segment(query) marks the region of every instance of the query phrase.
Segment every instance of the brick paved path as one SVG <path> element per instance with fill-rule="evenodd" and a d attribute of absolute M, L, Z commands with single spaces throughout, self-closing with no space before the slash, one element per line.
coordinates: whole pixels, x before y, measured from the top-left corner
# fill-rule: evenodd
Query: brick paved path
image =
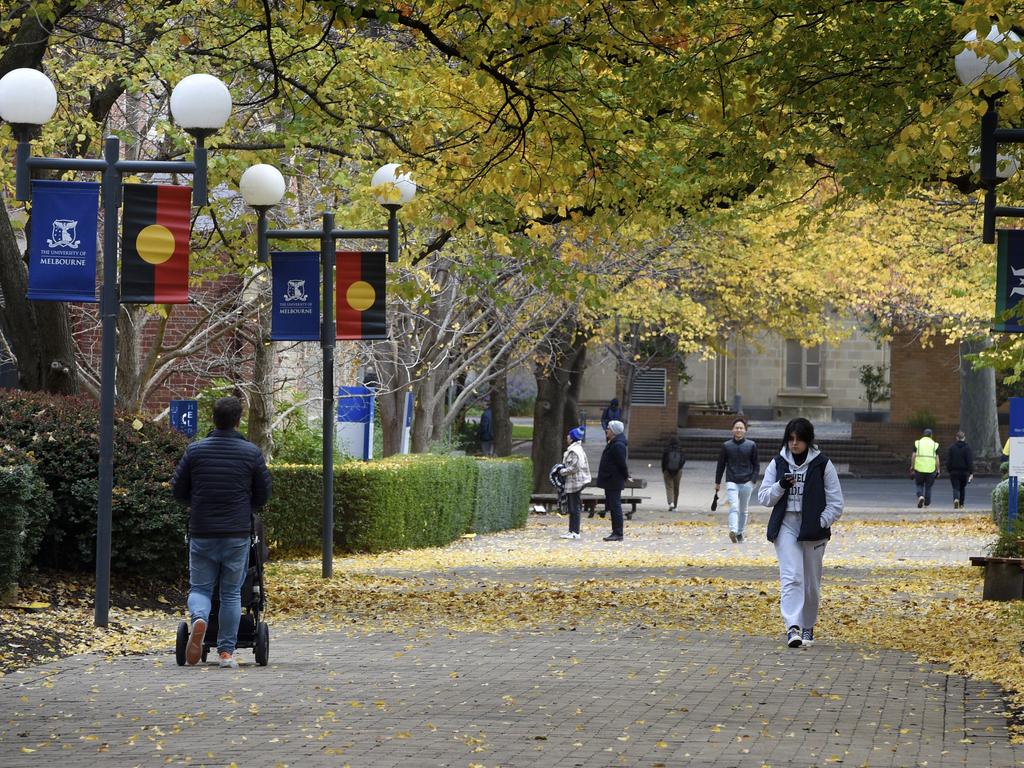
<path fill-rule="evenodd" d="M 159 766 L 160 765 L 263 766 L 488 766 L 573 767 L 624 766 L 1007 766 L 1024 764 L 1024 749 L 1009 746 L 998 688 L 948 675 L 903 653 L 820 643 L 812 649 L 788 650 L 774 639 L 636 629 L 622 632 L 573 632 L 349 636 L 337 633 L 306 637 L 275 634 L 269 668 L 246 665 L 236 672 L 211 667 L 177 668 L 170 653 L 122 658 L 79 657 L 0 678 L 0 766 Z"/>

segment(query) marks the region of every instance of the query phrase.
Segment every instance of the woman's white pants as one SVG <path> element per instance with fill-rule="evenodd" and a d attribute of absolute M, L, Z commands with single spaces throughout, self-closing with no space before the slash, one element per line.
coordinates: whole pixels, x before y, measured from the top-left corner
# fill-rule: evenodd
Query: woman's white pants
<path fill-rule="evenodd" d="M 780 604 L 781 614 L 787 628 L 794 625 L 803 628 L 814 628 L 818 614 L 823 561 L 827 540 L 811 541 L 798 541 L 801 514 L 797 512 L 786 512 L 780 531 L 774 543 L 779 564 L 780 580 Z"/>

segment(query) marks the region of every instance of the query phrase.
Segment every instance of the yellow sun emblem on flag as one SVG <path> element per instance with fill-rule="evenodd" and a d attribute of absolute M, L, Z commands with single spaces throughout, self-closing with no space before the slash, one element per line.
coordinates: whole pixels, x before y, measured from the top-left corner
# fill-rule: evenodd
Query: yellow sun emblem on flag
<path fill-rule="evenodd" d="M 361 312 L 366 310 L 373 306 L 376 298 L 376 294 L 373 286 L 369 283 L 365 281 L 356 281 L 349 286 L 346 293 L 346 299 L 349 306 L 356 310 Z"/>
<path fill-rule="evenodd" d="M 136 249 L 140 257 L 146 262 L 153 265 L 163 264 L 171 258 L 175 249 L 175 243 L 174 236 L 168 228 L 158 224 L 152 224 L 142 229 L 136 239 Z"/>

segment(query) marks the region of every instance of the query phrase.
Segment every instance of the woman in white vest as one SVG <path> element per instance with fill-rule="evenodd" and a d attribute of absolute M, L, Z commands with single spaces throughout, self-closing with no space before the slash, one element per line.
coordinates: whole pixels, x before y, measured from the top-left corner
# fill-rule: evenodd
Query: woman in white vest
<path fill-rule="evenodd" d="M 569 531 L 561 535 L 562 539 L 580 539 L 581 505 L 581 491 L 592 480 L 587 457 L 582 442 L 584 434 L 582 428 L 576 427 L 569 431 L 568 436 L 569 444 L 562 459 L 563 468 L 559 472 L 566 482 L 563 491 L 566 499 L 569 515 Z"/>

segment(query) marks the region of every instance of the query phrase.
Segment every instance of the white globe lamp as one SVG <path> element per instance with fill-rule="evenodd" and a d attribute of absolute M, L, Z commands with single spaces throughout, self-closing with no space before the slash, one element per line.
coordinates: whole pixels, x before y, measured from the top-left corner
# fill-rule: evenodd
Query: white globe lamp
<path fill-rule="evenodd" d="M 55 87 L 49 78 L 40 71 L 29 68 L 19 68 L 10 71 L 0 79 L 0 119 L 13 125 L 23 125 L 40 126 L 49 121 L 56 110 L 57 98 Z"/>

